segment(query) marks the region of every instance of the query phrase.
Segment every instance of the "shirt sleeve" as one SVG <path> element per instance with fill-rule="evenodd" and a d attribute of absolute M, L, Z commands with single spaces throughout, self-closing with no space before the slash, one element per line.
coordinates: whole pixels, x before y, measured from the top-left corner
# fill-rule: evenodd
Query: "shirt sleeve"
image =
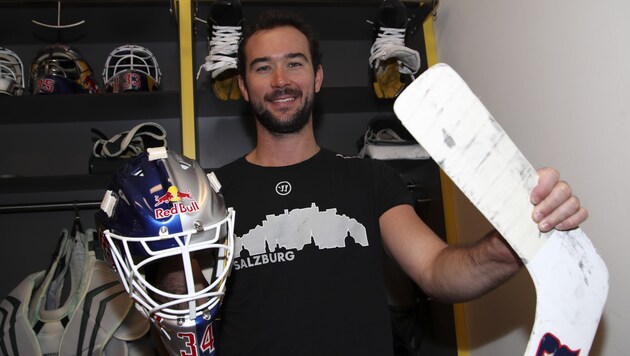
<path fill-rule="evenodd" d="M 373 168 L 375 171 L 375 178 L 374 187 L 377 199 L 378 209 L 378 214 L 381 215 L 393 207 L 404 204 L 414 205 L 414 201 L 411 194 L 406 184 L 398 172 L 384 162 L 373 160 Z"/>

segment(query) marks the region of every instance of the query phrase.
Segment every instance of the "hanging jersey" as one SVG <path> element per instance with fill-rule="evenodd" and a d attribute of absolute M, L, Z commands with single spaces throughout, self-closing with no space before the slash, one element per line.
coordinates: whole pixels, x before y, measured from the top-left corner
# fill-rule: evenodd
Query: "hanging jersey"
<path fill-rule="evenodd" d="M 133 302 L 123 288 L 107 263 L 96 258 L 92 238 L 94 230 L 87 230 L 85 234 L 81 233 L 70 234 L 64 228 L 56 254 L 48 270 L 28 275 L 0 304 L 0 350 L 3 355 L 26 355 L 30 356 L 61 355 L 123 355 L 135 356 L 154 354 L 148 339 L 149 323 L 133 306 Z"/>

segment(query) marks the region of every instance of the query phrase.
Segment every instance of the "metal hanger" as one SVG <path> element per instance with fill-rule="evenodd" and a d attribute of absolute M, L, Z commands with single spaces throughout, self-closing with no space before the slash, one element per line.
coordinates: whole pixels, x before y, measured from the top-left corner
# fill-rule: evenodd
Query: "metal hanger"
<path fill-rule="evenodd" d="M 82 20 L 78 22 L 70 24 L 61 24 L 61 1 L 57 1 L 57 23 L 56 25 L 52 24 L 48 24 L 34 20 L 32 20 L 32 22 L 40 26 L 46 27 L 49 28 L 59 29 L 70 28 L 78 26 L 86 22 L 84 21 L 86 20 Z"/>

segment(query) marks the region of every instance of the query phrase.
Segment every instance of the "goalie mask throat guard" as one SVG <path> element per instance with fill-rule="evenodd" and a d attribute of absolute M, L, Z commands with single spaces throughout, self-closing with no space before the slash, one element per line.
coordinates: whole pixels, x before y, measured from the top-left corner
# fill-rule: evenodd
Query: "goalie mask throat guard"
<path fill-rule="evenodd" d="M 25 85 L 25 79 L 23 65 L 22 61 L 17 54 L 8 48 L 0 47 L 0 94 L 15 96 L 22 95 Z"/>
<path fill-rule="evenodd" d="M 106 92 L 116 93 L 130 91 L 151 91 L 158 90 L 160 85 L 162 75 L 156 58 L 151 51 L 144 47 L 137 45 L 124 45 L 116 48 L 109 54 L 104 67 L 102 75 Z"/>
<path fill-rule="evenodd" d="M 230 208 L 226 208 L 222 196 L 218 193 L 220 185 L 212 173 L 207 175 L 195 161 L 163 148 L 150 149 L 133 160 L 116 173 L 99 210 L 95 215 L 101 241 L 106 255 L 124 287 L 136 303 L 136 307 L 158 327 L 165 346 L 172 350 L 183 350 L 186 345 L 195 345 L 202 355 L 214 347 L 209 340 L 213 340 L 212 325 L 224 294 L 226 281 L 233 262 L 234 238 L 233 232 L 235 212 Z M 168 279 L 173 275 L 178 276 L 175 286 L 169 284 Z M 186 340 L 182 340 L 182 334 L 188 335 Z"/>

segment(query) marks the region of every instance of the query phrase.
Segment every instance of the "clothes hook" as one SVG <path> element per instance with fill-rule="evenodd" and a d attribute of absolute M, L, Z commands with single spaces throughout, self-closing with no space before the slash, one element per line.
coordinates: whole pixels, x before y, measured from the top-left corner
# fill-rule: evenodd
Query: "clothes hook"
<path fill-rule="evenodd" d="M 179 17 L 178 5 L 177 1 L 180 1 L 178 0 L 170 0 L 170 8 L 169 10 L 171 14 L 174 18 L 176 23 L 178 23 Z"/>
<path fill-rule="evenodd" d="M 84 231 L 81 223 L 79 210 L 78 203 L 76 200 L 73 203 L 74 214 L 75 214 L 72 228 L 71 232 L 71 236 L 74 238 L 75 237 L 77 233 L 83 233 Z"/>

